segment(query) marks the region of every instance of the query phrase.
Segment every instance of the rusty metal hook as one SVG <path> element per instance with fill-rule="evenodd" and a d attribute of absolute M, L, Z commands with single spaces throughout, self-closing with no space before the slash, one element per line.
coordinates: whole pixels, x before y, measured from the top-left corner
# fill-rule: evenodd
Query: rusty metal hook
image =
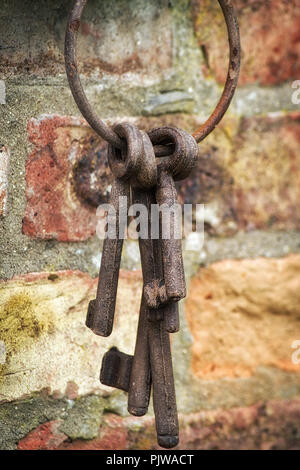
<path fill-rule="evenodd" d="M 123 148 L 125 144 L 115 132 L 96 115 L 87 99 L 81 83 L 77 66 L 77 35 L 80 25 L 81 17 L 85 6 L 88 0 L 76 0 L 69 16 L 66 32 L 65 41 L 65 59 L 66 71 L 70 87 L 75 101 L 82 114 L 90 125 L 102 138 L 118 148 Z M 214 129 L 221 120 L 230 104 L 234 94 L 237 85 L 240 67 L 241 48 L 238 23 L 231 0 L 218 0 L 223 12 L 227 27 L 230 51 L 230 55 L 228 71 L 226 83 L 221 97 L 214 111 L 205 123 L 195 130 L 192 135 L 198 143 L 207 137 Z M 169 155 L 173 151 L 167 146 L 157 146 L 155 149 L 155 156 L 164 156 Z"/>

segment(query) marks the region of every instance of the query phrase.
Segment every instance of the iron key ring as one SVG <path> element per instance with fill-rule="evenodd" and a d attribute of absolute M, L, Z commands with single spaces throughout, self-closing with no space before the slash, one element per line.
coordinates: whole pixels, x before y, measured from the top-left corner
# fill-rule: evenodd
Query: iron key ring
<path fill-rule="evenodd" d="M 80 25 L 81 17 L 88 0 L 76 0 L 69 16 L 66 32 L 65 41 L 65 59 L 66 71 L 70 87 L 75 101 L 79 109 L 84 117 L 93 129 L 105 140 L 119 149 L 123 148 L 125 144 L 115 132 L 102 120 L 97 115 L 93 110 L 87 98 L 82 86 L 77 66 L 77 35 Z M 239 27 L 231 0 L 218 0 L 224 16 L 227 26 L 230 54 L 228 72 L 224 89 L 221 97 L 215 109 L 207 121 L 194 131 L 193 136 L 198 143 L 206 138 L 214 129 L 221 120 L 228 108 L 232 99 L 237 85 L 240 67 L 241 50 L 240 43 Z M 155 156 L 168 156 L 173 151 L 167 146 L 157 146 L 155 149 Z"/>

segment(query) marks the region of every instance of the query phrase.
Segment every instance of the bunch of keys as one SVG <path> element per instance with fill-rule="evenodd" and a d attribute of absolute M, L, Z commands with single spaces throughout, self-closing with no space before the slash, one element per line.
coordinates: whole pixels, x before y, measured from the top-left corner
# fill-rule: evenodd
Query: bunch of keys
<path fill-rule="evenodd" d="M 181 130 L 169 127 L 155 129 L 147 134 L 130 124 L 120 124 L 112 128 L 99 118 L 90 104 L 83 90 L 77 66 L 77 36 L 83 11 L 88 0 L 75 0 L 68 19 L 65 41 L 65 55 L 66 71 L 73 96 L 81 112 L 94 131 L 109 143 L 109 162 L 114 178 L 110 201 L 118 220 L 121 212 L 121 200 L 132 197 L 133 202 L 144 205 L 150 214 L 150 206 L 157 204 L 172 208 L 177 196 L 174 181 L 185 179 L 196 164 L 198 157 L 197 144 L 206 138 L 222 119 L 232 100 L 238 81 L 241 53 L 238 23 L 231 0 L 218 0 L 227 25 L 230 52 L 227 78 L 222 95 L 215 109 L 206 122 L 194 131 L 192 136 Z M 134 356 L 122 353 L 114 347 L 104 355 L 100 375 L 101 383 L 128 392 L 128 409 L 131 414 L 141 416 L 147 412 L 151 388 L 153 389 L 153 401 L 158 439 L 158 443 L 163 447 L 170 448 L 178 444 L 178 423 L 170 347 L 169 334 L 179 330 L 178 303 L 186 294 L 181 247 L 181 241 L 174 234 L 177 219 L 171 215 L 170 222 L 161 219 L 158 238 L 139 236 L 139 242 L 143 275 L 143 289 L 135 351 Z M 120 264 L 125 227 L 117 224 L 116 237 L 104 239 L 104 244 L 96 299 L 89 303 L 86 325 L 97 335 L 108 336 L 112 333 Z M 148 214 L 146 224 L 151 233 L 154 224 Z M 168 157 L 156 162 L 155 155 Z M 163 233 L 169 233 L 170 237 L 164 237 Z"/>
<path fill-rule="evenodd" d="M 111 334 L 113 327 L 119 272 L 125 227 L 118 223 L 121 210 L 120 203 L 126 198 L 136 204 L 143 205 L 146 210 L 141 212 L 140 218 L 146 229 L 138 234 L 143 278 L 143 288 L 134 356 L 123 353 L 116 348 L 111 348 L 103 357 L 100 378 L 101 383 L 128 392 L 128 412 L 136 416 L 144 416 L 147 412 L 152 388 L 158 445 L 170 449 L 179 443 L 179 430 L 169 334 L 179 331 L 178 302 L 186 296 L 186 290 L 182 255 L 181 240 L 176 231 L 178 221 L 176 217 L 177 197 L 174 181 L 186 178 L 198 162 L 198 148 L 195 139 L 186 132 L 176 128 L 166 127 L 152 130 L 148 134 L 127 123 L 115 125 L 114 130 L 120 138 L 127 142 L 121 151 L 109 143 L 108 154 L 109 164 L 114 177 L 110 199 L 110 203 L 115 211 L 117 222 L 114 238 L 105 237 L 96 298 L 89 303 L 86 325 L 96 334 L 105 337 Z M 172 154 L 165 158 L 155 159 L 154 145 L 165 144 L 172 146 Z M 158 211 L 158 235 L 153 236 L 153 208 L 163 208 L 169 211 L 169 217 L 162 217 L 163 211 Z"/>

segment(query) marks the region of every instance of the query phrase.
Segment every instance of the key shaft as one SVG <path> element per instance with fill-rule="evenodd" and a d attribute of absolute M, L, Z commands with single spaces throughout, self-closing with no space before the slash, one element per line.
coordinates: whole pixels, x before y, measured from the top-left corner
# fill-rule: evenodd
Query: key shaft
<path fill-rule="evenodd" d="M 104 240 L 96 299 L 91 301 L 89 304 L 86 324 L 95 334 L 106 337 L 110 335 L 112 331 L 114 318 L 116 300 L 120 266 L 122 249 L 123 245 L 125 227 L 119 225 L 120 217 L 120 201 L 125 201 L 129 199 L 130 193 L 130 187 L 128 183 L 117 178 L 113 181 L 110 199 L 110 203 L 114 209 L 115 213 L 115 227 L 116 229 L 115 238 L 105 238 Z"/>

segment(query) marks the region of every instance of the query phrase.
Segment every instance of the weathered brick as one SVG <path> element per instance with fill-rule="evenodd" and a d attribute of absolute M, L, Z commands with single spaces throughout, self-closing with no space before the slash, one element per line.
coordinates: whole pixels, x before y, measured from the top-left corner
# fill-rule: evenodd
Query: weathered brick
<path fill-rule="evenodd" d="M 299 255 L 283 259 L 260 259 L 221 262 L 201 269 L 192 281 L 181 332 L 173 338 L 174 369 L 181 425 L 181 449 L 187 449 L 285 449 L 299 448 L 299 400 L 285 401 L 300 394 L 299 367 L 291 357 L 300 357 L 292 346 L 299 337 Z M 23 215 L 22 172 L 25 159 L 24 131 L 28 117 L 50 112 L 73 113 L 75 105 L 65 79 L 63 42 L 69 2 L 58 0 L 4 0 L 0 14 L 2 36 L 0 74 L 7 78 L 2 125 L 5 146 L 0 154 L 0 216 L 7 210 L 8 147 L 13 159 L 10 174 L 9 201 L 12 208 L 0 223 L 4 229 L 1 274 L 10 278 L 14 273 L 82 267 L 86 271 L 98 262 L 98 254 L 93 252 L 96 240 L 87 241 L 95 232 L 95 205 L 107 199 L 111 178 L 105 158 L 105 146 L 82 119 L 60 115 L 46 115 L 29 121 L 28 130 L 31 147 L 26 167 L 26 209 Z M 104 352 L 114 344 L 129 353 L 133 352 L 142 282 L 141 273 L 121 272 L 114 334 L 104 340 L 92 334 L 85 326 L 86 305 L 95 295 L 97 280 L 79 271 L 30 273 L 0 284 L 0 401 L 0 429 L 0 448 L 39 449 L 157 449 L 153 416 L 123 418 L 110 413 L 126 414 L 126 396 L 99 384 L 99 369 Z M 78 58 L 86 92 L 101 116 L 156 114 L 157 118 L 124 118 L 145 129 L 161 125 L 175 125 L 191 131 L 200 125 L 199 118 L 191 115 L 161 115 L 173 111 L 206 113 L 216 96 L 215 84 L 197 74 L 202 59 L 198 54 L 189 14 L 190 4 L 194 5 L 195 27 L 206 63 L 204 71 L 223 83 L 226 69 L 224 51 L 228 49 L 223 21 L 218 4 L 209 0 L 186 2 L 104 0 L 97 5 L 88 1 L 80 31 Z M 212 235 L 232 235 L 239 231 L 265 230 L 230 238 L 210 237 L 206 253 L 219 252 L 215 258 L 267 255 L 275 257 L 296 249 L 296 230 L 300 230 L 299 201 L 299 166 L 300 114 L 268 116 L 265 109 L 292 109 L 288 85 L 278 88 L 252 87 L 239 93 L 235 109 L 250 116 L 261 112 L 263 117 L 237 119 L 229 116 L 200 147 L 200 163 L 193 176 L 179 185 L 180 201 L 205 203 L 205 228 Z M 299 78 L 299 46 L 300 0 L 235 0 L 241 27 L 243 58 L 240 84 L 274 85 Z M 138 244 L 130 243 L 125 247 L 135 261 L 127 255 L 126 266 L 137 266 Z M 78 192 L 78 181 L 85 188 L 96 179 L 100 180 L 100 191 Z M 80 245 L 35 241 L 34 238 L 85 242 Z M 276 238 L 276 249 L 268 250 L 268 241 Z M 87 170 L 91 164 L 97 166 L 91 177 Z M 22 213 L 24 235 L 20 233 Z M 270 402 L 270 398 L 285 400 Z"/>
<path fill-rule="evenodd" d="M 300 312 L 300 255 L 292 255 L 282 259 L 226 260 L 201 269 L 191 282 L 185 311 L 194 340 L 192 347 L 192 370 L 196 376 L 207 379 L 226 377 L 247 377 L 252 375 L 258 367 L 267 366 L 298 373 L 300 382 L 300 364 L 295 364 L 292 360 L 292 343 L 300 338 L 299 316 Z"/>
<path fill-rule="evenodd" d="M 300 216 L 298 211 L 300 166 L 298 149 L 300 140 L 300 115 L 296 112 L 285 115 L 269 115 L 265 117 L 245 118 L 226 118 L 210 137 L 199 145 L 200 157 L 198 166 L 188 179 L 177 185 L 181 203 L 205 203 L 205 228 L 209 233 L 230 235 L 239 230 L 268 229 L 281 230 L 298 230 L 300 226 Z M 27 203 L 23 224 L 23 232 L 30 237 L 74 241 L 85 240 L 94 235 L 97 221 L 95 215 L 97 205 L 107 201 L 112 176 L 107 164 L 105 143 L 98 138 L 82 119 L 72 117 L 52 115 L 30 120 L 28 127 L 30 141 L 35 145 L 34 150 L 30 153 L 26 166 L 26 191 Z M 180 115 L 152 118 L 123 118 L 146 130 L 159 125 L 176 125 L 191 131 L 200 123 L 199 117 L 191 116 L 184 118 Z M 83 188 L 92 188 L 83 195 L 78 192 L 77 181 L 87 184 Z M 92 187 L 98 179 L 97 191 Z M 90 168 L 94 166 L 94 171 L 90 174 Z"/>
<path fill-rule="evenodd" d="M 28 124 L 28 131 L 29 141 L 35 146 L 28 157 L 26 164 L 26 197 L 27 201 L 23 221 L 23 233 L 33 238 L 52 239 L 63 241 L 79 241 L 86 240 L 95 234 L 97 221 L 96 216 L 96 208 L 99 204 L 107 202 L 112 179 L 112 174 L 108 167 L 106 143 L 93 132 L 84 119 L 69 116 L 45 115 L 30 120 Z M 181 114 L 167 117 L 149 118 L 116 118 L 114 122 L 124 120 L 132 122 L 144 129 L 149 129 L 158 125 L 164 125 L 166 122 L 184 126 L 188 120 L 191 130 L 197 126 L 197 119 L 193 116 L 186 120 Z"/>
<path fill-rule="evenodd" d="M 1 148 L 0 146 L 0 216 L 4 216 L 6 214 L 7 208 L 7 201 L 8 181 L 9 159 L 10 156 L 9 151 L 6 146 L 2 146 Z"/>
<path fill-rule="evenodd" d="M 242 49 L 242 63 L 241 74 L 239 84 L 243 85 L 257 82 L 263 85 L 276 85 L 289 80 L 296 80 L 300 75 L 300 36 L 299 32 L 300 16 L 300 0 L 283 1 L 279 0 L 235 0 L 233 3 L 235 7 L 240 26 Z M 193 0 L 193 11 L 195 28 L 200 46 L 205 50 L 207 59 L 206 72 L 212 72 L 220 83 L 224 83 L 226 78 L 227 66 L 223 51 L 228 49 L 224 20 L 218 3 L 210 0 Z"/>
<path fill-rule="evenodd" d="M 18 450 L 54 450 L 66 440 L 69 438 L 66 435 L 59 431 L 59 427 L 62 421 L 57 420 L 44 423 L 37 428 L 30 432 L 24 439 L 20 440 L 18 446 Z"/>
<path fill-rule="evenodd" d="M 231 450 L 284 450 L 293 449 L 295 450 L 300 448 L 299 420 L 300 416 L 300 406 L 299 399 L 287 401 L 272 401 L 255 405 L 250 407 L 235 408 L 230 410 L 220 410 L 197 413 L 183 418 L 181 423 L 182 427 L 180 449 L 197 449 L 210 450 L 214 449 Z"/>
<path fill-rule="evenodd" d="M 107 201 L 107 188 L 111 181 L 106 158 L 106 144 L 98 139 L 83 119 L 52 115 L 50 116 L 43 116 L 39 119 L 30 119 L 28 126 L 29 141 L 35 146 L 29 156 L 26 165 L 26 190 L 27 204 L 23 221 L 23 233 L 33 238 L 56 239 L 63 241 L 76 241 L 85 240 L 94 235 L 96 226 L 95 207 L 82 199 L 76 191 L 76 170 L 79 166 L 83 167 L 92 150 L 97 171 L 90 175 L 90 182 L 97 172 L 98 184 L 98 203 Z"/>
<path fill-rule="evenodd" d="M 273 116 L 236 119 L 227 117 L 208 139 L 199 145 L 200 159 L 198 167 L 187 180 L 178 185 L 182 202 L 205 203 L 205 225 L 210 234 L 232 234 L 239 230 L 267 229 L 280 230 L 300 230 L 300 214 L 298 208 L 300 193 L 299 179 L 300 175 L 299 145 L 300 141 L 300 116 L 298 112 L 283 116 Z"/>
<path fill-rule="evenodd" d="M 59 449 L 68 450 L 124 450 L 128 449 L 128 428 L 126 419 L 110 414 L 105 416 L 99 431 L 99 436 L 95 439 L 89 441 L 77 439 L 70 443 L 70 442 L 61 445 Z"/>
<path fill-rule="evenodd" d="M 80 39 L 78 43 L 78 60 L 81 65 L 81 71 L 87 75 L 100 73 L 119 74 L 135 72 L 156 78 L 172 65 L 172 32 L 171 15 L 167 5 L 145 2 L 143 8 L 138 8 L 134 5 L 120 0 L 113 2 L 105 1 L 100 4 L 88 4 L 85 9 L 80 30 Z M 2 33 L 2 47 L 0 71 L 4 76 L 21 74 L 56 75 L 65 72 L 64 67 L 63 45 L 66 25 L 70 5 L 61 0 L 50 1 L 44 0 L 38 4 L 30 0 L 20 2 L 4 2 L 1 12 L 0 21 L 0 26 Z M 117 46 L 122 43 L 122 47 Z"/>
<path fill-rule="evenodd" d="M 119 283 L 119 290 L 116 309 L 115 328 L 110 338 L 103 341 L 84 326 L 88 302 L 95 296 L 97 280 L 81 272 L 33 273 L 4 282 L 0 282 L 0 336 L 6 347 L 6 363 L 0 365 L 0 395 L 2 400 L 11 400 L 36 391 L 47 389 L 48 394 L 58 396 L 70 396 L 111 391 L 112 389 L 102 386 L 99 381 L 99 371 L 103 354 L 112 346 L 116 346 L 128 353 L 133 353 L 141 291 L 141 272 L 132 273 L 121 271 Z M 75 391 L 73 383 L 77 386 Z"/>
<path fill-rule="evenodd" d="M 299 399 L 290 400 L 272 401 L 256 404 L 250 407 L 233 408 L 229 410 L 220 409 L 195 413 L 188 415 L 180 415 L 180 442 L 176 450 L 209 450 L 213 449 L 236 450 L 300 450 L 299 424 L 300 414 L 300 404 Z M 64 435 L 60 433 L 57 435 L 57 424 L 53 433 L 53 422 L 46 423 L 30 433 L 19 444 L 18 449 L 50 449 L 57 448 L 63 450 L 143 450 L 160 449 L 156 442 L 154 418 L 147 416 L 140 418 L 130 417 L 122 418 L 112 414 L 107 414 L 104 418 L 97 438 L 90 440 L 83 440 L 77 439 L 71 442 L 66 440 Z"/>

